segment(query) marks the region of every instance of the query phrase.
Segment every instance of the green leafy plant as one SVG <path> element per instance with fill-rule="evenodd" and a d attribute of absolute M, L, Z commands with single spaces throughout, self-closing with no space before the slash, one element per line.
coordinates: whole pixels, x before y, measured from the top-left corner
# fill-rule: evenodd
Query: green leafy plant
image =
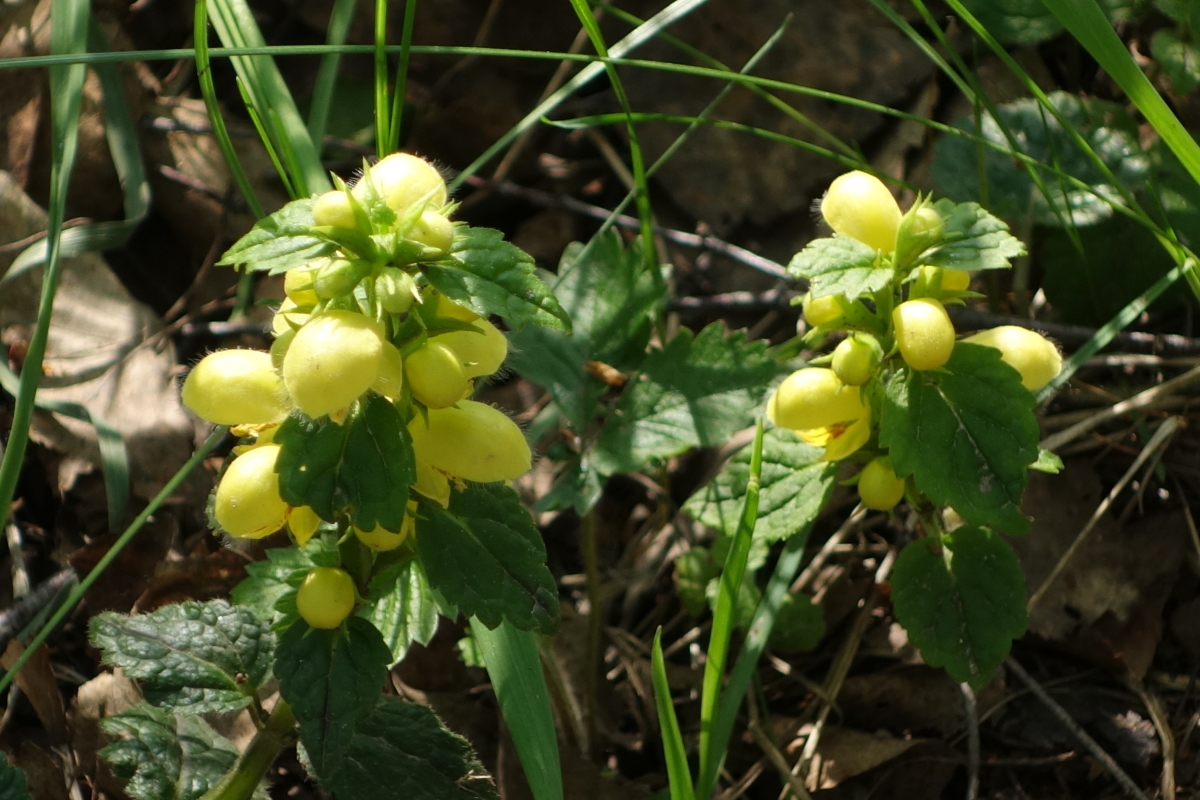
<path fill-rule="evenodd" d="M 220 350 L 201 359 L 184 383 L 183 400 L 198 416 L 232 427 L 241 439 L 213 494 L 213 526 L 235 537 L 258 538 L 286 527 L 296 547 L 270 551 L 233 596 L 240 605 L 185 603 L 142 616 L 102 615 L 92 621 L 91 638 L 107 660 L 141 681 L 146 703 L 105 723 L 118 740 L 105 751 L 137 798 L 161 798 L 163 786 L 187 785 L 181 796 L 228 800 L 260 793 L 263 776 L 281 747 L 298 739 L 313 777 L 339 797 L 490 797 L 496 791 L 463 740 L 445 729 L 430 711 L 381 694 L 386 674 L 414 642 L 429 642 L 441 614 L 475 617 L 484 628 L 551 633 L 559 623 L 557 591 L 537 529 L 508 484 L 530 467 L 530 452 L 520 431 L 501 411 L 467 399 L 473 381 L 498 369 L 508 344 L 485 317 L 494 313 L 515 327 L 539 322 L 569 331 L 570 319 L 533 271 L 529 258 L 491 231 L 438 222 L 452 212 L 439 174 L 417 158 L 399 153 L 367 168 L 360 184 L 292 203 L 261 222 L 226 253 L 222 262 L 254 271 L 288 271 L 288 296 L 274 327 L 277 337 L 270 354 Z M 233 713 L 246 709 L 261 727 L 254 744 L 240 756 L 230 743 L 187 715 Z M 433 403 L 416 385 L 441 381 L 449 373 L 451 396 Z M 262 705 L 270 678 L 279 680 L 279 697 L 268 712 Z M 431 345 L 442 348 L 445 363 L 420 360 Z M 428 230 L 441 226 L 447 234 L 430 240 Z M 414 185 L 413 171 L 433 178 Z M 408 300 L 396 306 L 396 285 Z M 363 765 L 392 763 L 381 771 Z"/>

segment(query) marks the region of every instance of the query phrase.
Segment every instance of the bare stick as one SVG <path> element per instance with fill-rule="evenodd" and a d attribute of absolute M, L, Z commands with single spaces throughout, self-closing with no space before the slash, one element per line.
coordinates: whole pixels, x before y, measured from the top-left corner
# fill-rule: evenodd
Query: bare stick
<path fill-rule="evenodd" d="M 979 784 L 980 747 L 979 723 L 975 693 L 967 683 L 961 683 L 960 688 L 962 695 L 967 727 L 968 759 L 968 783 L 966 795 L 967 800 L 977 800 Z"/>
<path fill-rule="evenodd" d="M 1054 451 L 1106 422 L 1133 411 L 1148 407 L 1172 394 L 1184 386 L 1200 377 L 1200 365 L 1179 376 L 1142 392 L 1128 399 L 1103 410 L 1060 432 L 1043 440 L 1040 445 L 1043 449 Z"/>

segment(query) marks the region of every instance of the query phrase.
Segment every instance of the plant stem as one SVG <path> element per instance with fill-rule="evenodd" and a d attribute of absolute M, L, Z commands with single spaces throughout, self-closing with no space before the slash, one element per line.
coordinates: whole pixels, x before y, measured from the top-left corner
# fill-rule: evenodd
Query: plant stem
<path fill-rule="evenodd" d="M 296 721 L 288 703 L 281 698 L 276 704 L 264 728 L 260 730 L 246 750 L 239 758 L 233 769 L 212 789 L 202 796 L 201 800 L 249 800 L 281 750 L 295 739 Z"/>

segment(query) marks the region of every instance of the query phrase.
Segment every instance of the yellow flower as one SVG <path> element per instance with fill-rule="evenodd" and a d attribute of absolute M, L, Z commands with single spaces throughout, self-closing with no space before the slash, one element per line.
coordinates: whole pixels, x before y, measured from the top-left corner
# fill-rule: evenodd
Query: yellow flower
<path fill-rule="evenodd" d="M 840 461 L 854 453 L 868 442 L 871 432 L 871 419 L 869 410 L 863 416 L 851 422 L 795 432 L 801 440 L 808 444 L 826 449 L 820 461 Z"/>

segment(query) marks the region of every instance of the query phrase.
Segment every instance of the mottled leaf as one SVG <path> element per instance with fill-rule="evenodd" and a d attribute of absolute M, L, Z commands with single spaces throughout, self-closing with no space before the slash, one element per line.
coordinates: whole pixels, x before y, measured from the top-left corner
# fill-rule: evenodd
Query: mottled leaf
<path fill-rule="evenodd" d="M 852 237 L 836 234 L 831 237 L 824 237 L 813 240 L 794 256 L 788 266 L 788 271 L 793 275 L 810 281 L 810 291 L 813 297 L 839 295 L 851 300 L 887 287 L 893 278 L 893 270 L 882 264 L 879 252 Z"/>

